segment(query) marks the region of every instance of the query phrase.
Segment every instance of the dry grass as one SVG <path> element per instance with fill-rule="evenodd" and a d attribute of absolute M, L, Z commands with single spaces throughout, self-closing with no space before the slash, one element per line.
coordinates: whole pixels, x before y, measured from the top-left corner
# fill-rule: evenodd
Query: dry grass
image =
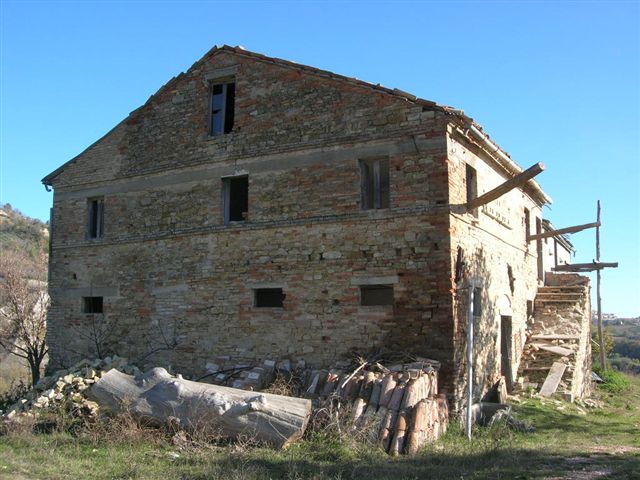
<path fill-rule="evenodd" d="M 474 479 L 497 478 L 540 479 L 556 478 L 569 479 L 601 478 L 634 479 L 640 470 L 640 441 L 637 435 L 640 418 L 640 380 L 634 378 L 630 391 L 623 396 L 609 396 L 605 392 L 606 407 L 583 415 L 576 406 L 550 401 L 528 400 L 515 408 L 521 418 L 534 424 L 538 430 L 532 434 L 516 433 L 500 423 L 488 429 L 476 428 L 471 443 L 465 439 L 460 428 L 454 425 L 444 438 L 422 450 L 417 456 L 391 458 L 369 442 L 366 425 L 354 429 L 349 410 L 332 403 L 315 415 L 304 439 L 281 451 L 255 446 L 250 437 L 234 443 L 225 443 L 197 432 L 187 433 L 175 426 L 161 429 L 139 422 L 125 414 L 94 423 L 72 424 L 62 413 L 55 428 L 44 435 L 38 421 L 0 436 L 0 478 L 90 478 L 101 479 L 124 478 L 176 480 L 181 479 L 362 479 Z"/>

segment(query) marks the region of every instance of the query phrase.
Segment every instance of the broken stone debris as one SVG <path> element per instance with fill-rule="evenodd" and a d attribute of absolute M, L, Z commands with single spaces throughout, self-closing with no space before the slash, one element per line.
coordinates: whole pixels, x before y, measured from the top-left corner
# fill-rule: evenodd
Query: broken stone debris
<path fill-rule="evenodd" d="M 49 376 L 43 377 L 29 393 L 9 408 L 6 413 L 0 412 L 0 418 L 7 420 L 16 420 L 22 417 L 34 417 L 44 410 L 51 410 L 59 407 L 67 401 L 71 402 L 71 409 L 75 415 L 92 418 L 98 415 L 99 405 L 86 397 L 86 391 L 108 371 L 114 368 L 125 373 L 139 374 L 140 370 L 135 366 L 129 365 L 127 359 L 119 356 L 112 356 L 102 359 L 90 360 L 84 359 L 67 369 L 57 371 Z"/>
<path fill-rule="evenodd" d="M 301 380 L 298 395 L 313 401 L 316 411 L 331 402 L 339 401 L 350 406 L 355 427 L 373 429 L 374 440 L 390 454 L 415 453 L 424 443 L 438 439 L 446 430 L 450 419 L 446 397 L 438 394 L 438 361 L 423 359 L 407 364 L 398 363 L 384 366 L 380 363 L 366 364 L 354 369 L 349 361 L 336 362 L 333 368 L 319 370 L 307 368 L 303 359 L 296 362 L 294 369 L 290 360 L 267 360 L 258 366 L 234 363 L 227 357 L 220 357 L 206 365 L 206 380 L 212 383 L 250 391 L 258 391 L 268 387 L 278 373 L 288 375 L 296 374 Z M 94 417 L 99 413 L 100 405 L 88 397 L 89 388 L 99 381 L 111 370 L 141 378 L 145 375 L 135 366 L 129 365 L 126 358 L 114 356 L 99 360 L 83 360 L 67 370 L 62 370 L 42 379 L 29 395 L 12 406 L 4 418 L 9 419 L 22 416 L 35 416 L 42 410 L 58 406 L 68 400 L 78 407 L 74 413 Z M 178 375 L 173 381 L 178 383 L 184 379 Z"/>

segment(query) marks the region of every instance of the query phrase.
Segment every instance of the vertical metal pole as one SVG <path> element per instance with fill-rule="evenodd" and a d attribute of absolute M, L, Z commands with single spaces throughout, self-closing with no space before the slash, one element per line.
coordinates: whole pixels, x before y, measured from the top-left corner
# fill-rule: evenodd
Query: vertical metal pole
<path fill-rule="evenodd" d="M 471 440 L 473 390 L 473 362 L 474 312 L 474 287 L 472 283 L 469 286 L 468 326 L 467 327 L 467 377 L 467 400 L 466 423 L 466 434 L 468 439 Z"/>
<path fill-rule="evenodd" d="M 601 269 L 597 269 L 597 310 L 598 324 L 600 359 L 600 365 L 602 370 L 604 371 L 606 367 L 605 360 L 605 348 L 603 331 L 601 301 Z M 596 262 L 600 262 L 600 231 L 601 209 L 600 202 L 598 199 L 597 204 L 597 221 L 598 225 L 596 228 Z"/>

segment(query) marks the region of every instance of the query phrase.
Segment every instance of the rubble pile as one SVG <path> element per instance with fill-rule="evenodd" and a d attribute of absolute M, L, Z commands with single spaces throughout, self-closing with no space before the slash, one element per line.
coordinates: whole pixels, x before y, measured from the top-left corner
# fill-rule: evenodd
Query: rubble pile
<path fill-rule="evenodd" d="M 424 444 L 440 437 L 447 429 L 449 418 L 446 396 L 438 394 L 438 378 L 439 362 L 418 357 L 407 364 L 365 360 L 336 362 L 331 369 L 310 369 L 302 359 L 294 364 L 289 360 L 265 360 L 261 365 L 237 364 L 228 357 L 218 357 L 206 366 L 207 373 L 193 382 L 207 383 L 251 391 L 265 391 L 272 387 L 271 392 L 310 399 L 316 412 L 329 407 L 349 413 L 354 426 L 392 455 L 414 453 Z M 37 416 L 41 413 L 64 407 L 75 415 L 90 418 L 97 416 L 100 406 L 88 398 L 89 388 L 113 369 L 140 379 L 146 376 L 137 367 L 129 364 L 126 358 L 115 356 L 95 360 L 82 360 L 68 369 L 58 371 L 50 376 L 42 378 L 27 396 L 16 403 L 5 413 L 0 412 L 0 418 L 8 421 Z M 286 392 L 273 391 L 272 383 L 278 374 L 289 381 Z M 185 381 L 179 374 L 176 381 Z"/>
<path fill-rule="evenodd" d="M 98 404 L 86 398 L 85 391 L 110 370 L 114 368 L 124 373 L 135 375 L 141 373 L 138 368 L 129 364 L 126 358 L 115 356 L 92 360 L 84 359 L 67 369 L 56 371 L 52 375 L 41 378 L 34 388 L 23 398 L 10 407 L 6 413 L 0 411 L 0 418 L 11 420 L 23 417 L 35 417 L 41 412 L 58 408 L 68 402 L 71 410 L 75 414 L 87 417 L 95 417 L 99 409 Z"/>

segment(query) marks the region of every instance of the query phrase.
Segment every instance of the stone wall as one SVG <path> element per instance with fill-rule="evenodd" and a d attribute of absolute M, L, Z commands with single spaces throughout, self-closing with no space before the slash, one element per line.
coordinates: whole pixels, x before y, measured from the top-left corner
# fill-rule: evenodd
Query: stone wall
<path fill-rule="evenodd" d="M 475 169 L 477 178 L 477 195 L 479 196 L 504 182 L 508 177 L 489 162 L 486 153 L 454 128 L 450 128 L 448 140 L 450 200 L 452 205 L 451 226 L 451 261 L 453 273 L 457 270 L 459 248 L 463 253 L 462 277 L 451 279 L 454 296 L 454 309 L 451 316 L 455 319 L 455 373 L 452 380 L 458 399 L 463 397 L 466 383 L 466 348 L 469 286 L 472 282 L 479 289 L 481 313 L 474 320 L 474 401 L 479 401 L 504 373 L 509 384 L 515 381 L 525 337 L 527 317 L 527 302 L 532 305 L 538 284 L 537 273 L 537 259 L 535 243 L 528 245 L 525 240 L 524 209 L 529 209 L 532 229 L 536 218 L 540 216 L 540 206 L 520 189 L 513 190 L 498 199 L 471 212 L 466 212 L 464 205 L 467 200 L 467 164 Z M 501 366 L 501 321 L 505 323 L 504 332 L 508 334 L 507 343 L 509 368 L 503 372 Z"/>
<path fill-rule="evenodd" d="M 282 357 L 303 358 L 311 365 L 326 365 L 354 349 L 361 351 L 382 347 L 416 352 L 443 361 L 443 372 L 452 371 L 452 349 L 446 145 L 444 115 L 389 95 L 224 52 L 206 58 L 163 88 L 125 122 L 75 160 L 54 179 L 53 249 L 50 288 L 53 297 L 48 332 L 52 368 L 94 353 L 97 346 L 130 358 L 152 363 L 170 363 L 185 372 L 197 374 L 216 356 L 228 355 L 240 361 Z M 232 133 L 215 137 L 206 136 L 207 76 L 233 66 L 237 84 L 235 127 Z M 361 211 L 359 159 L 381 156 L 390 159 L 390 209 Z M 222 177 L 241 174 L 249 177 L 249 208 L 247 221 L 228 225 L 223 222 Z M 394 284 L 394 306 L 360 306 L 360 283 Z M 86 239 L 87 198 L 104 196 L 104 238 Z M 286 297 L 282 308 L 256 308 L 253 303 L 254 288 L 281 286 Z M 104 314 L 86 314 L 81 311 L 82 296 L 104 296 Z"/>
<path fill-rule="evenodd" d="M 500 374 L 500 318 L 510 317 L 509 355 L 512 372 L 517 370 L 527 312 L 537 286 L 535 246 L 524 241 L 524 208 L 530 209 L 532 232 L 540 206 L 520 189 L 471 213 L 466 213 L 466 164 L 477 170 L 479 195 L 509 178 L 483 150 L 457 130 L 453 116 L 445 109 L 312 69 L 287 65 L 229 49 L 213 51 L 159 90 L 145 104 L 50 179 L 55 188 L 48 335 L 52 368 L 92 354 L 98 346 L 147 363 L 170 363 L 188 373 L 200 374 L 211 359 L 224 354 L 247 362 L 273 358 L 305 359 L 310 365 L 325 366 L 355 349 L 361 351 L 382 347 L 413 352 L 441 361 L 441 391 L 458 397 L 464 385 L 465 303 L 468 279 L 477 278 L 482 294 L 482 313 L 476 320 L 476 396 L 481 397 Z M 388 158 L 390 182 L 390 209 L 361 210 L 360 159 Z M 236 83 L 234 131 L 213 137 L 207 132 L 210 82 L 232 75 Z M 227 225 L 223 221 L 223 177 L 248 175 L 248 214 L 246 221 Z M 361 283 L 393 284 L 394 306 L 360 306 Z M 92 240 L 86 238 L 87 199 L 104 197 L 104 237 Z M 281 287 L 286 296 L 283 308 L 256 308 L 253 303 L 254 288 Z M 81 314 L 83 296 L 104 296 L 104 314 Z M 456 279 L 458 248 L 464 252 L 463 278 Z"/>

